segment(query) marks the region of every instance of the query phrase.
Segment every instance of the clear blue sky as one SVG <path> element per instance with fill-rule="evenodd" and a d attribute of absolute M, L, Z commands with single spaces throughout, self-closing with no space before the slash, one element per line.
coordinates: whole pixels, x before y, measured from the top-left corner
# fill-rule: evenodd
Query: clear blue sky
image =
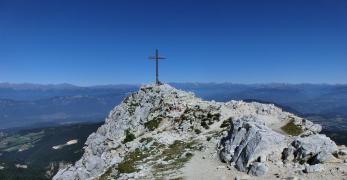
<path fill-rule="evenodd" d="M 161 62 L 161 80 L 167 82 L 219 82 L 252 83 L 282 82 L 289 83 L 347 83 L 347 0 L 341 0 L 220 0 L 197 0 L 193 1 L 187 0 L 122 0 L 94 0 L 0 0 L 0 82 L 61 83 L 65 82 L 80 85 L 112 84 L 123 83 L 146 83 L 154 81 L 154 63 L 146 58 L 153 54 L 156 47 L 168 59 Z"/>

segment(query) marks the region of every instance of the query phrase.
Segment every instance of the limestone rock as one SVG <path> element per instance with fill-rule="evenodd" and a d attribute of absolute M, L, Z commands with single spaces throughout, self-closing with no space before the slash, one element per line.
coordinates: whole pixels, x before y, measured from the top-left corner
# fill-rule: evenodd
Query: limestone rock
<path fill-rule="evenodd" d="M 340 149 L 338 153 L 338 155 L 345 156 L 347 156 L 347 150 L 345 147 L 344 149 Z"/>
<path fill-rule="evenodd" d="M 248 174 L 250 174 L 256 176 L 260 176 L 265 175 L 268 170 L 268 169 L 267 165 L 263 163 L 256 162 L 252 164 L 249 170 Z"/>
<path fill-rule="evenodd" d="M 282 159 L 286 162 L 295 160 L 294 159 L 294 154 L 295 148 L 292 146 L 290 146 L 286 148 L 285 147 L 282 153 Z"/>
<path fill-rule="evenodd" d="M 307 165 L 304 170 L 305 173 L 309 173 L 320 172 L 324 170 L 323 166 L 320 164 L 316 164 L 314 165 Z"/>
<path fill-rule="evenodd" d="M 318 133 L 321 132 L 322 128 L 322 126 L 318 124 L 314 124 L 314 123 L 305 119 L 303 119 L 302 122 L 303 126 L 308 130 L 314 133 Z"/>
<path fill-rule="evenodd" d="M 152 145 L 156 144 L 158 148 L 162 146 L 167 147 L 178 141 L 206 139 L 206 135 L 213 138 L 209 142 L 218 143 L 218 151 L 213 156 L 219 155 L 221 159 L 230 165 L 234 165 L 237 169 L 255 176 L 264 175 L 268 170 L 268 163 L 281 164 L 281 157 L 290 161 L 313 158 L 318 163 L 327 161 L 336 150 L 336 145 L 328 138 L 322 135 L 315 135 L 321 130 L 321 126 L 287 112 L 286 112 L 272 104 L 248 103 L 241 101 L 231 101 L 224 103 L 204 100 L 197 98 L 194 94 L 176 89 L 166 84 L 161 85 L 146 85 L 141 87 L 139 91 L 131 94 L 110 112 L 103 125 L 95 132 L 90 135 L 85 144 L 83 157 L 73 165 L 61 168 L 52 180 L 97 179 L 111 168 L 116 168 L 126 160 L 127 155 L 134 153 L 138 149 L 151 149 Z M 121 172 L 117 169 L 111 172 L 121 179 L 156 179 L 149 164 L 136 163 L 133 168 L 137 170 L 131 173 Z M 289 137 L 276 132 L 270 128 L 287 122 L 292 119 L 298 126 L 304 130 L 306 137 Z M 151 155 L 161 154 L 159 150 Z M 225 121 L 228 126 L 221 126 Z M 207 141 L 200 141 L 201 144 Z M 294 139 L 296 143 L 291 143 Z M 161 164 L 163 160 L 158 160 Z"/>
<path fill-rule="evenodd" d="M 293 141 L 292 145 L 295 149 L 294 153 L 295 155 L 295 160 L 307 162 L 311 164 L 314 164 L 327 162 L 333 158 L 332 154 L 333 154 L 338 151 L 337 150 L 337 145 L 328 137 L 324 135 L 320 134 L 317 134 L 306 137 L 300 137 Z"/>
<path fill-rule="evenodd" d="M 279 157 L 282 151 L 285 146 L 285 137 L 280 134 L 275 132 L 256 119 L 247 117 L 248 118 L 239 119 L 232 123 L 232 127 L 229 132 L 228 136 L 222 139 L 219 146 L 221 159 L 229 163 L 229 164 L 234 162 L 237 169 L 241 171 L 248 172 L 255 175 L 263 175 L 267 170 L 265 164 L 261 163 L 255 163 L 261 161 L 261 159 L 268 158 L 271 154 Z M 251 166 L 252 162 L 255 165 Z M 248 170 L 252 169 L 252 171 Z"/>

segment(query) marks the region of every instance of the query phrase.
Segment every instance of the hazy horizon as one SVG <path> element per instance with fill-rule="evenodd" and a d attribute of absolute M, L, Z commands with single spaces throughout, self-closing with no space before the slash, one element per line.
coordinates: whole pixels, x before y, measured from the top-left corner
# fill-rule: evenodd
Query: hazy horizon
<path fill-rule="evenodd" d="M 227 82 L 192 82 L 186 81 L 188 82 L 164 82 L 162 83 L 171 84 L 223 84 L 244 85 L 329 85 L 333 86 L 335 85 L 339 86 L 340 85 L 344 86 L 347 85 L 347 83 L 312 83 L 308 82 L 296 83 L 278 82 L 274 82 L 254 83 L 247 83 Z M 137 86 L 149 84 L 153 84 L 156 82 L 152 81 L 154 82 L 140 83 L 125 83 L 95 84 L 86 85 L 76 84 L 66 82 L 58 83 L 45 83 L 25 82 L 0 82 L 0 85 L 6 85 L 4 84 L 13 85 L 27 85 L 48 86 L 62 86 L 66 85 L 67 86 L 84 87 L 105 86 L 113 86 L 122 85 Z"/>

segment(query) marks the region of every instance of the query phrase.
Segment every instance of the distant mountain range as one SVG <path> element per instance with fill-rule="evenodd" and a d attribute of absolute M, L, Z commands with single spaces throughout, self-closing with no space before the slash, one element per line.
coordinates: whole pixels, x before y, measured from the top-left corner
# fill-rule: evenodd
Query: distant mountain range
<path fill-rule="evenodd" d="M 118 104 L 130 93 L 138 90 L 141 85 L 113 85 L 82 87 L 69 84 L 44 85 L 36 84 L 22 84 L 0 83 L 0 129 L 6 128 L 30 126 L 36 126 L 93 121 L 102 121 L 113 107 Z M 342 123 L 347 122 L 347 85 L 309 84 L 255 84 L 247 85 L 243 84 L 221 83 L 169 83 L 174 87 L 185 90 L 194 92 L 199 96 L 206 100 L 227 101 L 234 99 L 237 100 L 254 101 L 274 103 L 284 108 L 289 111 L 308 117 L 314 117 L 318 121 L 329 121 L 326 126 L 336 126 L 336 122 Z"/>
<path fill-rule="evenodd" d="M 26 83 L 20 84 L 4 83 L 0 83 L 0 99 L 10 99 L 22 101 L 23 100 L 38 100 L 40 99 L 64 96 L 99 96 L 111 94 L 115 93 L 119 93 L 133 91 L 137 90 L 139 87 L 139 85 L 109 85 L 95 86 L 85 87 L 77 86 L 69 84 L 56 84 L 50 85 L 32 84 Z"/>

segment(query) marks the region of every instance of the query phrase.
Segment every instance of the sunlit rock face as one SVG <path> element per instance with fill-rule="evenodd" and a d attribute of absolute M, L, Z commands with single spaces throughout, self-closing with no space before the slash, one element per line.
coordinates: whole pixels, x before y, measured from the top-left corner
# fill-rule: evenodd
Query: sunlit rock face
<path fill-rule="evenodd" d="M 313 151 L 316 155 L 315 162 L 320 163 L 325 161 L 336 149 L 335 143 L 317 134 L 321 130 L 320 126 L 284 111 L 270 104 L 252 103 L 247 103 L 240 101 L 232 101 L 224 103 L 203 100 L 197 97 L 192 93 L 176 89 L 166 84 L 161 85 L 148 85 L 141 87 L 139 91 L 130 95 L 111 111 L 102 126 L 94 133 L 89 136 L 85 144 L 84 153 L 81 159 L 74 164 L 64 169 L 60 169 L 53 179 L 57 180 L 107 178 L 112 179 L 156 179 L 180 176 L 179 171 L 174 170 L 183 167 L 197 149 L 201 150 L 206 148 L 206 144 L 214 143 L 215 155 L 220 157 L 220 160 L 234 167 L 238 170 L 254 176 L 261 176 L 266 174 L 269 168 L 268 162 L 292 162 L 304 158 Z M 288 135 L 282 132 L 279 126 L 292 121 L 302 132 L 302 137 Z M 318 142 L 317 146 L 310 146 L 309 142 Z M 213 137 L 214 141 L 206 141 L 206 139 Z"/>
<path fill-rule="evenodd" d="M 266 173 L 266 166 L 265 162 L 268 160 L 280 160 L 283 149 L 287 146 L 287 141 L 284 135 L 278 133 L 265 126 L 263 122 L 260 122 L 256 119 L 251 119 L 247 117 L 232 122 L 232 128 L 229 132 L 228 136 L 223 138 L 219 147 L 221 149 L 220 152 L 221 159 L 229 163 L 233 163 L 238 170 L 245 172 L 250 172 L 255 175 L 261 175 Z"/>
<path fill-rule="evenodd" d="M 335 159 L 334 155 L 338 149 L 336 144 L 329 138 L 324 135 L 318 134 L 312 134 L 311 130 L 309 135 L 305 135 L 302 137 L 288 137 L 273 130 L 265 126 L 263 122 L 259 121 L 256 117 L 246 117 L 231 122 L 232 125 L 227 137 L 223 137 L 219 146 L 220 159 L 234 166 L 239 170 L 257 176 L 264 175 L 268 169 L 266 162 L 272 161 L 270 162 L 293 163 L 298 162 L 302 163 L 315 164 L 331 161 Z M 303 134 L 308 134 L 304 132 Z"/>

